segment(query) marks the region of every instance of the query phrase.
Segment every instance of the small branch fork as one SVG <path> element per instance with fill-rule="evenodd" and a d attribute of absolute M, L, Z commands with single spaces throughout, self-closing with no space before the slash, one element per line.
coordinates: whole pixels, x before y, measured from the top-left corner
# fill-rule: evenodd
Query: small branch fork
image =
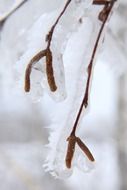
<path fill-rule="evenodd" d="M 71 168 L 72 161 L 75 150 L 75 146 L 77 142 L 77 144 L 85 154 L 88 158 L 89 160 L 93 162 L 95 160 L 92 154 L 88 148 L 81 140 L 81 139 L 75 136 L 76 131 L 81 114 L 83 110 L 83 107 L 87 108 L 88 104 L 89 93 L 90 83 L 92 72 L 94 59 L 96 54 L 100 39 L 107 21 L 114 5 L 116 1 L 117 0 L 109 0 L 111 1 L 105 0 L 94 0 L 93 3 L 95 5 L 104 5 L 103 9 L 102 10 L 99 14 L 98 18 L 102 23 L 102 25 L 98 34 L 94 47 L 90 62 L 88 66 L 88 77 L 85 92 L 80 108 L 75 121 L 72 131 L 69 137 L 67 138 L 68 144 L 67 152 L 65 160 L 67 168 Z"/>
<path fill-rule="evenodd" d="M 89 100 L 89 92 L 91 77 L 93 68 L 93 64 L 97 50 L 101 36 L 113 7 L 116 1 L 117 0 L 93 0 L 93 5 L 102 5 L 104 6 L 101 12 L 99 13 L 98 18 L 102 23 L 101 27 L 96 40 L 91 58 L 90 62 L 88 66 L 88 75 L 86 87 L 83 99 L 80 106 L 78 113 L 71 132 L 69 137 L 67 138 L 68 144 L 66 156 L 65 160 L 67 168 L 71 168 L 73 156 L 74 156 L 75 149 L 76 143 L 88 158 L 89 160 L 93 162 L 95 160 L 92 154 L 88 148 L 82 141 L 78 136 L 77 138 L 75 134 L 78 126 L 79 121 L 84 105 L 86 109 L 87 108 Z M 54 92 L 57 90 L 56 82 L 55 81 L 53 68 L 52 63 L 52 57 L 53 59 L 51 48 L 51 44 L 54 31 L 59 21 L 65 12 L 72 0 L 67 0 L 67 1 L 64 7 L 53 26 L 51 28 L 49 32 L 46 37 L 47 46 L 45 50 L 43 50 L 38 53 L 32 58 L 27 66 L 25 74 L 25 86 L 24 88 L 26 92 L 29 92 L 31 88 L 30 80 L 30 76 L 32 71 L 33 66 L 40 60 L 45 57 L 46 61 L 46 68 L 47 80 L 51 91 Z"/>

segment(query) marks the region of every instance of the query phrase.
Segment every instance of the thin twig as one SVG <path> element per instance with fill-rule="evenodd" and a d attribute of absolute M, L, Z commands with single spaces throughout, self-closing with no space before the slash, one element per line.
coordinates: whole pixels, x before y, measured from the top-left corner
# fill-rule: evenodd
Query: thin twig
<path fill-rule="evenodd" d="M 88 105 L 88 98 L 90 83 L 91 76 L 92 72 L 93 64 L 96 53 L 100 39 L 104 29 L 106 23 L 111 12 L 115 2 L 115 0 L 111 0 L 113 1 L 109 3 L 108 8 L 109 8 L 108 13 L 106 12 L 107 15 L 106 16 L 104 21 L 103 22 L 98 35 L 93 51 L 92 56 L 90 62 L 88 66 L 88 77 L 87 81 L 86 88 L 83 100 L 82 101 L 78 114 L 73 128 L 73 133 L 75 133 L 78 122 L 83 109 L 84 104 L 86 108 Z M 107 9 L 107 4 L 106 7 Z"/>
<path fill-rule="evenodd" d="M 71 133 L 71 134 L 75 134 L 75 133 L 78 123 L 79 120 L 84 106 L 84 104 L 86 108 L 88 106 L 88 102 L 90 82 L 91 77 L 92 73 L 93 64 L 96 53 L 100 39 L 104 29 L 106 23 L 108 19 L 110 13 L 111 13 L 115 0 L 113 0 L 108 7 L 109 9 L 110 7 L 108 14 L 106 11 L 107 15 L 108 16 L 106 16 L 104 21 L 103 22 L 98 35 L 97 38 L 93 51 L 92 56 L 90 62 L 88 66 L 88 76 L 85 92 L 84 97 L 81 104 L 79 111 L 77 115 L 77 117 L 74 124 L 73 129 Z M 102 12 L 104 10 L 103 8 Z M 107 4 L 106 7 L 107 9 Z"/>
<path fill-rule="evenodd" d="M 84 96 L 79 109 L 75 122 L 69 137 L 68 136 L 69 141 L 68 148 L 68 153 L 69 151 L 73 154 L 71 156 L 70 154 L 69 166 L 71 166 L 72 158 L 74 154 L 74 151 L 72 152 L 72 147 L 69 145 L 73 144 L 74 145 L 74 139 L 75 141 L 87 156 L 90 159 L 88 160 L 94 161 L 94 158 L 90 151 L 87 147 L 81 140 L 81 139 L 75 136 L 76 131 L 81 114 L 83 110 L 84 104 L 86 108 L 88 105 L 88 99 L 90 83 L 92 71 L 94 59 L 96 54 L 100 39 L 102 34 L 107 21 L 111 12 L 113 7 L 116 0 L 113 0 L 109 2 L 108 1 L 108 5 L 106 0 L 105 2 L 105 5 L 103 9 L 99 14 L 98 19 L 102 21 L 102 25 L 98 34 L 96 42 L 94 46 L 94 47 L 90 62 L 88 66 L 88 77 L 85 92 Z M 104 2 L 103 0 L 96 0 L 92 2 L 95 3 L 99 2 L 99 5 Z M 66 161 L 66 165 L 68 168 L 68 165 Z M 73 139 L 73 143 L 71 141 L 71 139 Z M 70 147 L 70 151 L 69 148 L 69 146 Z"/>
<path fill-rule="evenodd" d="M 106 23 L 108 19 L 109 15 L 111 12 L 114 4 L 116 0 L 111 0 L 113 1 L 107 4 L 106 2 L 104 9 L 100 12 L 99 17 L 100 20 L 103 21 L 103 22 L 98 35 L 94 48 L 90 62 L 88 66 L 88 77 L 87 81 L 85 94 L 84 98 L 83 102 L 84 100 L 84 104 L 86 108 L 88 105 L 89 91 L 90 85 L 90 81 L 92 73 L 93 64 L 94 60 L 96 54 L 100 39 L 104 29 Z"/>
<path fill-rule="evenodd" d="M 67 8 L 71 2 L 71 0 L 67 0 L 67 1 L 62 11 L 58 17 L 56 21 L 52 27 L 51 28 L 47 36 L 46 37 L 46 41 L 48 42 L 47 47 L 47 49 L 50 48 L 51 42 L 53 35 L 55 29 L 60 19 L 63 15 Z"/>

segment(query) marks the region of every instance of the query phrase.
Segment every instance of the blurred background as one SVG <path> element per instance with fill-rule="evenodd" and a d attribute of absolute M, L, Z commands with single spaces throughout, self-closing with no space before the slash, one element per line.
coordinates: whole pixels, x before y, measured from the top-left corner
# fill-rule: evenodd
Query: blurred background
<path fill-rule="evenodd" d="M 82 171 L 75 169 L 74 173 L 68 180 L 56 180 L 49 174 L 44 172 L 43 165 L 47 152 L 45 146 L 48 142 L 48 136 L 49 132 L 46 127 L 50 122 L 43 105 L 43 96 L 40 101 L 35 103 L 22 92 L 18 91 L 14 67 L 17 61 L 24 52 L 24 44 L 27 44 L 27 37 L 26 33 L 32 25 L 43 13 L 55 10 L 65 0 L 28 0 L 24 1 L 20 0 L 0 0 L 0 178 L 1 190 L 44 190 L 53 190 L 57 189 L 70 190 L 80 190 L 84 189 L 89 190 L 127 190 L 127 127 L 127 76 L 127 66 L 126 62 L 127 58 L 127 27 L 126 23 L 127 13 L 127 0 L 121 0 L 110 21 L 105 40 L 101 54 L 98 58 L 94 71 L 90 100 L 90 110 L 84 120 L 86 127 L 84 131 L 83 127 L 80 131 L 82 137 L 84 136 L 91 145 L 94 156 L 95 154 L 96 162 L 94 170 L 88 173 L 82 173 Z M 19 8 L 14 11 L 11 15 L 6 14 L 19 3 L 22 3 Z"/>

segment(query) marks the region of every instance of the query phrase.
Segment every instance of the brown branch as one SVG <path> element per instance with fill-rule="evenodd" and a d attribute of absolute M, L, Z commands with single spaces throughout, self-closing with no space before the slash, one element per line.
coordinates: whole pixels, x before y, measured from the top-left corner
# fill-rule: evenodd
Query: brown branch
<path fill-rule="evenodd" d="M 90 62 L 88 66 L 88 77 L 87 81 L 86 88 L 83 100 L 82 101 L 78 114 L 73 128 L 72 132 L 75 133 L 78 122 L 83 109 L 83 105 L 85 105 L 86 108 L 88 105 L 88 95 L 90 84 L 91 75 L 92 73 L 93 63 L 96 53 L 100 39 L 106 23 L 111 12 L 114 4 L 115 2 L 115 0 L 111 0 L 113 1 L 108 4 L 108 12 L 106 11 L 105 13 L 104 9 L 106 9 L 107 11 L 107 4 L 99 15 L 104 11 L 104 16 L 106 12 L 105 20 L 103 22 L 98 35 L 97 38 L 93 51 L 92 56 Z"/>
<path fill-rule="evenodd" d="M 71 0 L 67 0 L 67 1 L 62 11 L 58 17 L 56 21 L 52 27 L 51 28 L 49 32 L 46 37 L 46 41 L 48 42 L 47 47 L 47 49 L 50 48 L 51 42 L 53 35 L 55 29 L 60 19 L 63 15 L 67 8 L 71 2 Z"/>
<path fill-rule="evenodd" d="M 113 7 L 116 0 L 109 0 L 111 1 L 105 0 L 93 0 L 93 4 L 96 5 L 105 5 L 103 9 L 99 14 L 98 19 L 103 22 L 99 32 L 93 51 L 90 62 L 88 66 L 88 77 L 86 86 L 85 93 L 78 112 L 72 131 L 70 135 L 67 140 L 68 141 L 68 145 L 66 157 L 65 161 L 66 163 L 67 168 L 71 168 L 72 160 L 74 155 L 75 149 L 76 142 L 77 144 L 89 159 L 90 161 L 94 161 L 94 158 L 87 146 L 81 141 L 81 139 L 75 136 L 76 131 L 78 124 L 84 105 L 85 105 L 86 108 L 88 105 L 89 91 L 91 76 L 93 67 L 93 63 L 96 53 L 101 36 L 106 23 L 109 16 L 111 12 Z M 51 28 L 47 36 L 46 35 L 47 47 L 45 50 L 41 51 L 36 55 L 32 58 L 26 69 L 25 78 L 25 91 L 28 92 L 30 91 L 30 77 L 33 65 L 45 56 L 46 58 L 46 71 L 48 83 L 52 92 L 56 91 L 57 87 L 55 81 L 53 68 L 52 63 L 52 53 L 50 49 L 52 39 L 55 28 L 57 25 L 60 19 L 64 13 L 68 6 L 71 2 L 71 0 L 67 0 L 67 2 L 64 7 L 53 26 Z"/>
<path fill-rule="evenodd" d="M 111 12 L 114 4 L 116 0 L 112 0 L 112 1 L 105 5 L 102 11 L 99 14 L 99 18 L 98 16 L 99 20 L 101 20 L 103 22 L 98 35 L 97 38 L 94 48 L 90 62 L 88 66 L 88 77 L 87 81 L 85 94 L 84 98 L 83 102 L 84 101 L 85 108 L 86 107 L 88 106 L 88 102 L 89 94 L 90 83 L 92 72 L 93 65 L 94 59 L 96 54 L 100 39 L 104 29 L 106 23 L 108 19 L 109 15 Z"/>
<path fill-rule="evenodd" d="M 83 110 L 84 104 L 86 108 L 88 106 L 88 102 L 89 90 L 91 77 L 93 65 L 94 60 L 97 50 L 101 36 L 107 21 L 116 0 L 111 0 L 107 5 L 107 1 L 102 11 L 99 14 L 98 19 L 102 21 L 102 25 L 98 34 L 96 42 L 94 46 L 94 47 L 90 62 L 88 66 L 88 77 L 85 92 L 84 96 L 79 109 L 74 125 L 71 133 L 70 134 L 69 138 L 68 151 L 66 151 L 71 153 L 71 155 L 69 155 L 71 159 L 69 160 L 69 168 L 67 163 L 66 161 L 66 164 L 69 169 L 71 166 L 71 164 L 74 152 L 74 150 L 72 154 L 72 146 L 69 145 L 74 144 L 74 142 L 76 142 L 82 150 L 87 156 L 90 159 L 88 160 L 94 161 L 94 158 L 90 151 L 87 147 L 81 140 L 81 139 L 75 136 L 76 131 L 81 114 Z M 102 1 L 97 0 L 93 1 L 100 4 Z M 72 140 L 71 140 L 73 136 L 73 142 L 71 142 Z"/>

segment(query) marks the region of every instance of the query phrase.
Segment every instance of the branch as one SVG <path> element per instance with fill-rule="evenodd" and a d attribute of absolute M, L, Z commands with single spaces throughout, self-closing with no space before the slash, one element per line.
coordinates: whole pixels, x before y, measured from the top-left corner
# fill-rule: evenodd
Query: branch
<path fill-rule="evenodd" d="M 57 90 L 56 82 L 55 81 L 53 68 L 52 61 L 53 60 L 52 57 L 52 52 L 50 48 L 53 35 L 55 29 L 60 19 L 63 15 L 67 8 L 71 2 L 71 0 L 67 0 L 67 1 L 62 11 L 58 17 L 56 21 L 52 27 L 51 28 L 47 36 L 46 35 L 47 47 L 46 49 L 41 51 L 34 56 L 31 60 L 29 64 L 27 66 L 25 74 L 25 89 L 24 87 L 25 92 L 29 92 L 31 87 L 30 82 L 30 77 L 32 70 L 33 65 L 35 65 L 38 61 L 44 57 L 46 57 L 46 68 L 47 80 L 51 91 L 54 92 Z"/>
<path fill-rule="evenodd" d="M 83 110 L 84 104 L 86 109 L 87 105 L 88 107 L 89 90 L 91 77 L 93 66 L 94 59 L 96 54 L 100 39 L 110 14 L 111 14 L 112 9 L 116 0 L 106 1 L 102 0 L 97 0 L 93 1 L 93 4 L 97 4 L 97 1 L 99 5 L 103 3 L 105 4 L 104 8 L 102 10 L 99 14 L 98 18 L 101 22 L 102 20 L 102 25 L 98 34 L 94 47 L 90 62 L 88 66 L 88 76 L 87 83 L 83 99 L 80 106 L 75 122 L 71 133 L 70 134 L 69 138 L 68 136 L 69 141 L 68 148 L 68 152 L 71 152 L 72 147 L 69 145 L 74 144 L 74 142 L 72 143 L 72 139 L 75 139 L 75 141 L 84 152 L 87 156 L 90 159 L 88 160 L 94 161 L 94 158 L 89 150 L 86 146 L 79 138 L 75 136 L 76 131 L 80 117 Z M 74 154 L 74 148 L 73 151 L 72 155 L 70 155 L 70 162 L 72 162 L 72 158 Z M 66 165 L 68 168 L 68 165 L 66 161 Z M 69 166 L 71 166 L 71 163 L 69 163 Z M 69 146 L 70 148 L 70 150 L 69 151 Z"/>
<path fill-rule="evenodd" d="M 86 108 L 88 105 L 89 91 L 90 85 L 90 81 L 92 73 L 94 59 L 96 54 L 100 39 L 104 29 L 109 16 L 111 12 L 113 7 L 116 0 L 112 0 L 111 2 L 107 1 L 106 0 L 105 5 L 103 9 L 99 14 L 98 18 L 101 22 L 102 20 L 102 25 L 101 27 L 98 35 L 97 38 L 93 51 L 92 56 L 90 62 L 88 66 L 88 76 L 86 88 L 84 99 L 83 102 L 84 100 L 84 104 Z M 100 1 L 102 0 L 97 0 Z"/>
<path fill-rule="evenodd" d="M 51 42 L 53 35 L 55 29 L 60 19 L 63 15 L 67 8 L 71 2 L 71 0 L 67 0 L 67 1 L 62 11 L 58 17 L 56 21 L 52 27 L 51 28 L 49 32 L 46 37 L 46 41 L 48 42 L 47 47 L 47 49 L 50 48 Z"/>

